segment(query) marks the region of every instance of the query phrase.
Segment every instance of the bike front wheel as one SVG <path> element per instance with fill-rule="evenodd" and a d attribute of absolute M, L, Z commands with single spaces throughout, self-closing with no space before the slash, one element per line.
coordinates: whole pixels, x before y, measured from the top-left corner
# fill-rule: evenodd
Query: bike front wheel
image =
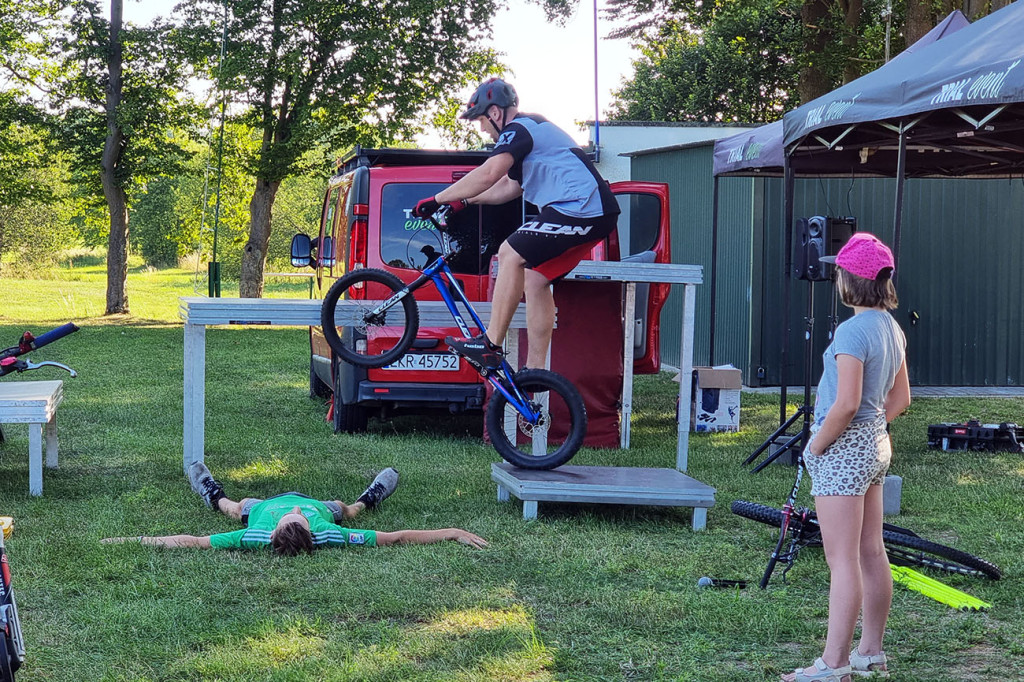
<path fill-rule="evenodd" d="M 395 275 L 379 269 L 359 269 L 344 275 L 333 284 L 324 299 L 321 310 L 321 324 L 325 338 L 335 354 L 349 363 L 363 367 L 381 367 L 396 361 L 405 353 L 415 340 L 419 321 L 417 305 L 411 293 L 407 292 L 403 298 L 392 298 L 406 289 L 405 284 Z"/>
<path fill-rule="evenodd" d="M 9 644 L 9 641 L 6 633 L 0 630 L 0 682 L 14 682 L 13 653 Z"/>
<path fill-rule="evenodd" d="M 486 416 L 487 431 L 494 446 L 502 458 L 517 467 L 527 469 L 552 469 L 569 461 L 582 445 L 587 430 L 587 418 L 583 400 L 577 389 L 565 378 L 553 372 L 537 369 L 527 369 L 515 374 L 514 381 L 533 408 L 541 414 L 538 423 L 532 424 L 498 391 L 491 397 Z"/>

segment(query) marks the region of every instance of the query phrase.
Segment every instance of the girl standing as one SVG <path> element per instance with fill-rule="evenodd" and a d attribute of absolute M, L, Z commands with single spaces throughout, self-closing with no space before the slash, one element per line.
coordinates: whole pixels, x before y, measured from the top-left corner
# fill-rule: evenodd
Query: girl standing
<path fill-rule="evenodd" d="M 910 405 L 910 390 L 905 358 L 905 336 L 889 312 L 899 303 L 891 279 L 895 263 L 890 249 L 870 233 L 856 232 L 835 256 L 820 259 L 835 264 L 838 290 L 842 303 L 854 309 L 854 316 L 837 326 L 833 341 L 824 354 L 824 370 L 817 392 L 814 423 L 803 460 L 812 479 L 812 489 L 830 575 L 828 630 L 825 651 L 811 666 L 783 676 L 784 682 L 850 682 L 854 676 L 888 676 L 882 643 L 892 598 L 892 577 L 882 538 L 883 513 L 882 484 L 890 464 L 891 446 L 886 425 Z M 858 614 L 863 615 L 859 645 L 851 651 Z"/>

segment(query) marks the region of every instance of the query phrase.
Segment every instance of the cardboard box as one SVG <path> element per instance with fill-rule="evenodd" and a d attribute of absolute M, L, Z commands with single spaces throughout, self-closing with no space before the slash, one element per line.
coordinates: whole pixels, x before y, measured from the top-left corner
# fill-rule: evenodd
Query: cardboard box
<path fill-rule="evenodd" d="M 730 367 L 694 367 L 693 395 L 691 402 L 691 430 L 697 432 L 728 431 L 738 431 L 740 420 L 740 390 L 742 386 L 742 370 Z"/>

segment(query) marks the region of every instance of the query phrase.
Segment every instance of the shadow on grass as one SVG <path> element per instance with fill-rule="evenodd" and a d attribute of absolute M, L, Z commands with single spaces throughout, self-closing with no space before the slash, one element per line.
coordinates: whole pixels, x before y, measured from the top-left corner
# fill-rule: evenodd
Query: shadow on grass
<path fill-rule="evenodd" d="M 195 676 L 225 680 L 278 679 L 390 680 L 439 679 L 513 679 L 552 680 L 553 655 L 537 637 L 533 620 L 521 607 L 508 609 L 467 609 L 443 613 L 425 621 L 410 623 L 370 620 L 332 624 L 311 622 L 292 618 L 283 623 L 263 622 L 251 632 L 229 637 L 178 663 L 171 672 L 183 679 Z"/>

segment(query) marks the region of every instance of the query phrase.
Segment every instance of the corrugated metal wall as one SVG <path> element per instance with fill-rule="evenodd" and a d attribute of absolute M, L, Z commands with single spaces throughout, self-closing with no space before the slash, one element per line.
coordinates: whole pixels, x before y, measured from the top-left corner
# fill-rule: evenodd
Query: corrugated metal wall
<path fill-rule="evenodd" d="M 910 180 L 906 187 L 898 286 L 901 305 L 895 316 L 907 333 L 911 382 L 916 385 L 1022 385 L 1024 376 L 1024 182 L 1017 180 Z M 783 329 L 783 240 L 782 183 L 780 179 L 722 178 L 720 182 L 717 305 L 714 361 L 719 364 L 730 362 L 743 369 L 747 385 L 777 385 L 782 377 L 779 366 Z M 706 283 L 698 288 L 695 364 L 709 361 L 712 198 L 711 145 L 642 155 L 632 159 L 633 179 L 669 182 L 672 195 L 673 262 L 704 265 Z M 870 231 L 893 245 L 894 179 L 801 179 L 797 181 L 794 216 L 855 215 L 860 229 Z M 806 298 L 809 287 L 814 286 L 815 320 L 812 376 L 816 381 L 827 332 L 830 285 L 791 280 L 791 333 L 788 339 L 789 384 L 802 384 Z M 679 354 L 680 292 L 674 292 L 662 316 L 664 359 L 670 363 Z M 839 305 L 841 320 L 850 313 Z M 911 324 L 911 311 L 920 319 Z"/>
<path fill-rule="evenodd" d="M 694 364 L 708 364 L 710 353 L 710 288 L 712 241 L 713 179 L 710 173 L 712 146 L 701 146 L 662 154 L 652 154 L 632 158 L 632 179 L 667 182 L 670 186 L 673 263 L 700 264 L 704 269 L 704 284 L 697 287 L 696 325 L 694 344 Z M 754 182 L 749 181 L 732 182 L 727 189 L 721 190 L 720 219 L 740 228 L 728 237 L 728 250 L 739 257 L 719 258 L 718 289 L 718 318 L 715 357 L 715 364 L 731 363 L 745 370 L 749 362 L 750 334 L 750 317 L 749 313 L 751 254 L 750 248 Z M 679 364 L 682 288 L 677 286 L 672 292 L 661 316 L 663 363 L 674 365 Z M 720 249 L 725 245 L 720 236 Z"/>

